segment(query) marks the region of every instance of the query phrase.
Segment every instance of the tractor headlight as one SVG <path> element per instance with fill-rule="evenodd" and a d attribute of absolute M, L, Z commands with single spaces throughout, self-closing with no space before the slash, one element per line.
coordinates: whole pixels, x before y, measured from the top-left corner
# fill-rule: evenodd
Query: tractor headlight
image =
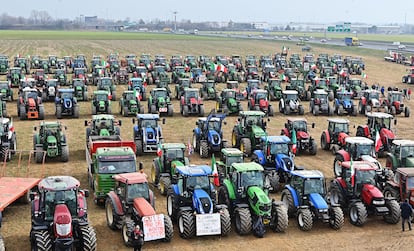
<path fill-rule="evenodd" d="M 56 229 L 57 235 L 62 236 L 68 236 L 71 232 L 71 223 L 66 223 L 68 224 L 56 224 Z"/>
<path fill-rule="evenodd" d="M 386 202 L 382 199 L 380 200 L 373 200 L 372 204 L 373 202 L 373 205 L 384 205 L 385 203 Z"/>
<path fill-rule="evenodd" d="M 328 211 L 328 209 L 319 209 L 319 211 L 318 209 L 319 213 L 327 213 Z"/>

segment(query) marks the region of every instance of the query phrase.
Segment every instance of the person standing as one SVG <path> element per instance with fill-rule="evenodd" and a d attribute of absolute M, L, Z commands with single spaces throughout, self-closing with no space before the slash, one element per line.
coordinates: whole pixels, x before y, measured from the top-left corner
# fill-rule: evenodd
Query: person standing
<path fill-rule="evenodd" d="M 411 90 L 411 88 L 408 88 L 407 93 L 407 99 L 410 100 Z"/>
<path fill-rule="evenodd" d="M 402 223 L 402 231 L 405 231 L 405 223 L 407 220 L 409 228 L 410 232 L 412 230 L 411 219 L 413 213 L 413 209 L 411 205 L 408 203 L 408 199 L 404 199 L 406 200 L 400 204 L 401 213 Z"/>
<path fill-rule="evenodd" d="M 385 87 L 383 86 L 382 85 L 381 90 L 382 97 L 385 97 Z"/>

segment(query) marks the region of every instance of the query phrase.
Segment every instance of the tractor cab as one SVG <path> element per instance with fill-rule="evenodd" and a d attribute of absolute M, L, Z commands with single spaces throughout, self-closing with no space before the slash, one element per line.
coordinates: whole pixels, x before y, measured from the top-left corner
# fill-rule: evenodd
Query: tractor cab
<path fill-rule="evenodd" d="M 284 155 L 287 156 L 291 156 L 292 154 L 290 146 L 291 145 L 291 141 L 289 137 L 285 136 L 265 136 L 263 137 L 262 138 L 263 150 L 267 159 L 266 164 L 273 166 L 276 160 L 276 156 L 280 154 L 280 156 Z"/>
<path fill-rule="evenodd" d="M 132 205 L 135 198 L 143 198 L 148 201 L 153 206 L 153 195 L 149 188 L 147 180 L 146 175 L 139 172 L 133 172 L 131 173 L 122 173 L 114 175 L 113 177 L 116 183 L 115 187 L 116 187 L 115 191 L 122 201 L 126 202 L 127 205 Z M 129 210 L 132 210 L 132 207 L 130 207 Z"/>
<path fill-rule="evenodd" d="M 198 89 L 192 88 L 186 88 L 184 92 L 184 97 L 185 103 L 190 104 L 195 103 L 193 102 L 198 102 L 199 98 L 200 100 L 199 93 Z"/>
<path fill-rule="evenodd" d="M 392 103 L 396 102 L 400 103 L 403 102 L 403 93 L 400 91 L 389 91 L 388 94 L 388 102 L 392 104 Z"/>
<path fill-rule="evenodd" d="M 393 120 L 393 116 L 389 114 L 385 113 L 377 112 L 367 113 L 367 117 L 368 119 L 367 124 L 370 130 L 371 134 L 371 136 L 373 136 L 375 132 L 375 130 L 380 130 L 384 129 L 391 130 L 391 121 Z M 396 120 L 395 119 L 394 124 L 396 124 Z"/>
<path fill-rule="evenodd" d="M 171 175 L 175 174 L 175 169 L 177 166 L 186 165 L 188 164 L 188 161 L 186 161 L 185 154 L 186 147 L 184 144 L 180 143 L 165 143 L 163 144 L 162 145 L 162 150 L 161 161 L 163 162 L 164 170 L 171 170 Z"/>
<path fill-rule="evenodd" d="M 374 142 L 370 139 L 362 137 L 348 137 L 345 139 L 345 143 L 344 150 L 349 153 L 352 160 L 360 160 L 365 156 L 370 156 L 375 157 L 375 153 Z"/>
<path fill-rule="evenodd" d="M 238 200 L 247 199 L 251 187 L 256 187 L 260 189 L 264 188 L 263 168 L 261 165 L 254 162 L 248 163 L 234 163 L 230 166 L 229 175 L 232 182 L 235 185 L 236 197 Z"/>
<path fill-rule="evenodd" d="M 354 196 L 358 197 L 363 193 L 363 189 L 365 185 L 369 185 L 376 186 L 377 174 L 377 167 L 374 163 L 370 162 L 362 161 L 355 161 L 354 163 L 347 161 L 342 163 L 342 171 L 341 178 L 345 181 L 346 185 L 346 189 L 348 190 L 350 196 Z M 354 181 L 352 183 L 352 170 L 350 169 L 354 169 L 354 178 L 353 176 Z M 383 199 L 382 192 L 381 195 L 379 199 Z M 373 200 L 378 199 L 376 198 L 372 198 Z"/>
<path fill-rule="evenodd" d="M 191 197 L 194 192 L 198 197 L 204 193 L 199 191 L 202 190 L 209 195 L 213 194 L 215 190 L 213 184 L 210 183 L 209 175 L 211 175 L 211 167 L 206 165 L 200 165 L 196 166 L 180 166 L 176 168 L 176 182 L 178 189 L 180 193 L 185 195 L 184 191 L 188 191 L 188 196 Z M 213 201 L 204 201 L 206 204 L 203 203 L 202 207 L 204 210 L 204 212 L 197 212 L 200 213 L 212 213 L 214 205 L 212 205 Z"/>
<path fill-rule="evenodd" d="M 410 204 L 414 206 L 414 168 L 397 168 L 395 172 L 393 180 L 391 182 L 395 183 L 397 186 L 399 190 L 397 194 L 398 194 L 401 201 L 405 201 L 405 199 L 408 199 Z"/>
<path fill-rule="evenodd" d="M 396 169 L 403 167 L 411 168 L 414 167 L 414 140 L 396 139 L 392 142 L 389 153 L 387 155 L 387 159 L 386 164 L 387 168 L 388 168 L 395 172 Z"/>
<path fill-rule="evenodd" d="M 343 119 L 333 118 L 329 118 L 328 121 L 328 131 L 333 134 L 331 135 L 337 135 L 342 132 L 348 135 L 349 135 L 349 120 Z M 335 136 L 333 137 L 336 138 Z"/>
<path fill-rule="evenodd" d="M 325 197 L 326 193 L 326 189 L 324 175 L 318 170 L 293 170 L 292 173 L 292 177 L 289 184 L 294 189 L 297 194 L 297 198 L 301 201 L 297 204 L 302 205 L 308 205 L 308 202 L 316 198 L 320 198 L 321 199 Z M 325 202 L 319 201 L 317 202 L 322 204 Z M 321 206 L 320 204 L 316 206 Z"/>

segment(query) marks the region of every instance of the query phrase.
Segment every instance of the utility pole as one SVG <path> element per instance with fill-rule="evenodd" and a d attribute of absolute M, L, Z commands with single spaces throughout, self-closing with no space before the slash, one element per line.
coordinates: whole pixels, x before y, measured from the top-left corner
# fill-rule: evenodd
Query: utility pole
<path fill-rule="evenodd" d="M 173 12 L 174 16 L 174 31 L 176 34 L 177 30 L 177 22 L 176 17 L 178 12 L 176 11 Z"/>

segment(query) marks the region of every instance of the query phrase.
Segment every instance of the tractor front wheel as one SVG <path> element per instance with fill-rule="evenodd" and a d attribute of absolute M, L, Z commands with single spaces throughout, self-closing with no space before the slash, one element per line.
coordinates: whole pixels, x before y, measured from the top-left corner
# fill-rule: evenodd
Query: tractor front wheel
<path fill-rule="evenodd" d="M 32 250 L 43 251 L 47 251 L 52 250 L 52 247 L 53 243 L 51 238 L 50 235 L 47 230 L 37 230 L 32 232 L 33 239 L 32 246 Z"/>
<path fill-rule="evenodd" d="M 160 177 L 159 184 L 159 189 L 161 194 L 163 195 L 167 195 L 168 188 L 170 187 L 171 183 L 171 181 L 169 177 L 162 176 L 164 177 Z"/>
<path fill-rule="evenodd" d="M 40 145 L 39 147 L 35 147 L 35 155 L 36 163 L 42 163 L 43 161 L 43 156 L 44 154 L 43 149 Z"/>
<path fill-rule="evenodd" d="M 61 149 L 62 153 L 61 151 L 61 158 L 62 162 L 68 162 L 69 158 L 69 150 L 67 144 L 66 146 L 62 146 Z"/>
<path fill-rule="evenodd" d="M 238 133 L 236 129 L 233 129 L 232 136 L 232 147 L 238 147 L 239 145 L 239 140 Z"/>
<path fill-rule="evenodd" d="M 311 139 L 310 145 L 308 151 L 309 149 L 309 153 L 312 155 L 316 155 L 317 151 L 317 145 L 315 141 L 316 140 Z"/>
<path fill-rule="evenodd" d="M 342 155 L 337 155 L 335 158 L 333 165 L 334 173 L 335 177 L 340 177 L 342 173 L 342 167 L 341 163 L 345 160 L 344 159 Z"/>
<path fill-rule="evenodd" d="M 281 196 L 281 200 L 284 204 L 285 206 L 288 210 L 288 216 L 291 217 L 295 214 L 295 208 L 292 195 L 291 194 L 289 190 L 285 188 L 282 192 Z"/>
<path fill-rule="evenodd" d="M 164 223 L 165 233 L 165 237 L 162 241 L 166 242 L 170 242 L 172 240 L 173 236 L 173 224 L 171 219 L 168 215 L 164 215 Z"/>
<path fill-rule="evenodd" d="M 120 225 L 120 218 L 115 211 L 114 207 L 110 198 L 107 198 L 105 204 L 106 220 L 107 224 L 110 229 L 115 230 L 119 229 Z"/>
<path fill-rule="evenodd" d="M 386 185 L 384 189 L 383 194 L 386 199 L 389 198 L 394 198 L 398 201 L 400 201 L 400 195 L 398 190 L 389 185 Z"/>
<path fill-rule="evenodd" d="M 56 105 L 56 115 L 57 119 L 61 119 L 62 117 L 62 106 L 60 105 Z"/>
<path fill-rule="evenodd" d="M 313 219 L 311 211 L 307 208 L 302 208 L 298 210 L 297 219 L 298 224 L 299 228 L 303 231 L 309 231 L 312 229 L 313 225 Z"/>
<path fill-rule="evenodd" d="M 230 233 L 231 229 L 231 218 L 229 212 L 227 208 L 224 208 L 220 210 L 220 216 L 221 232 L 221 236 L 226 236 Z"/>
<path fill-rule="evenodd" d="M 327 142 L 327 137 L 325 132 L 323 132 L 321 136 L 320 145 L 321 143 L 321 148 L 324 150 L 329 150 L 330 148 L 330 144 L 331 143 Z"/>
<path fill-rule="evenodd" d="M 207 158 L 208 156 L 209 151 L 208 150 L 208 142 L 204 140 L 202 140 L 201 139 L 199 148 L 200 152 L 200 157 L 203 158 Z"/>
<path fill-rule="evenodd" d="M 330 208 L 330 222 L 329 220 L 330 227 L 336 230 L 338 230 L 342 228 L 344 224 L 344 215 L 342 210 L 339 206 L 335 206 Z"/>
<path fill-rule="evenodd" d="M 409 117 L 410 115 L 410 111 L 409 107 L 405 107 L 404 114 L 405 117 Z"/>
<path fill-rule="evenodd" d="M 350 206 L 349 213 L 350 220 L 351 224 L 358 226 L 362 226 L 366 222 L 368 214 L 365 205 L 361 202 L 355 202 Z"/>
<path fill-rule="evenodd" d="M 250 233 L 252 230 L 252 219 L 251 214 L 248 208 L 237 208 L 235 212 L 235 219 L 236 231 L 241 235 L 245 235 L 250 234 Z"/>
<path fill-rule="evenodd" d="M 273 202 L 272 208 L 272 212 L 271 229 L 275 232 L 283 232 L 287 229 L 288 225 L 288 215 L 287 208 L 283 205 L 278 205 L 274 203 Z"/>
<path fill-rule="evenodd" d="M 400 221 L 399 220 L 401 213 L 401 211 L 399 205 L 395 199 L 390 199 L 385 201 L 385 205 L 388 209 L 389 210 L 388 214 L 384 215 L 383 217 L 385 222 L 389 223 L 390 224 L 396 224 Z"/>
<path fill-rule="evenodd" d="M 231 206 L 231 202 L 230 200 L 228 191 L 226 187 L 224 186 L 220 186 L 218 192 L 218 204 L 222 204 L 226 205 L 229 210 L 232 210 Z"/>
<path fill-rule="evenodd" d="M 136 154 L 137 156 L 141 156 L 143 153 L 143 149 L 142 142 L 141 140 L 137 140 L 135 141 L 136 147 Z"/>
<path fill-rule="evenodd" d="M 94 228 L 90 226 L 81 226 L 79 229 L 80 235 L 81 241 L 80 239 L 81 245 L 81 250 L 84 251 L 93 251 L 97 250 L 97 242 L 96 233 Z"/>
<path fill-rule="evenodd" d="M 126 246 L 131 247 L 133 246 L 134 238 L 133 240 L 133 235 L 135 226 L 134 222 L 130 219 L 126 219 L 122 226 L 122 235 L 124 243 Z"/>
<path fill-rule="evenodd" d="M 186 211 L 182 211 L 179 215 L 178 219 L 178 223 L 179 233 L 182 238 L 187 239 L 191 238 L 191 237 L 195 236 L 196 229 L 195 222 L 195 217 L 192 212 Z"/>

